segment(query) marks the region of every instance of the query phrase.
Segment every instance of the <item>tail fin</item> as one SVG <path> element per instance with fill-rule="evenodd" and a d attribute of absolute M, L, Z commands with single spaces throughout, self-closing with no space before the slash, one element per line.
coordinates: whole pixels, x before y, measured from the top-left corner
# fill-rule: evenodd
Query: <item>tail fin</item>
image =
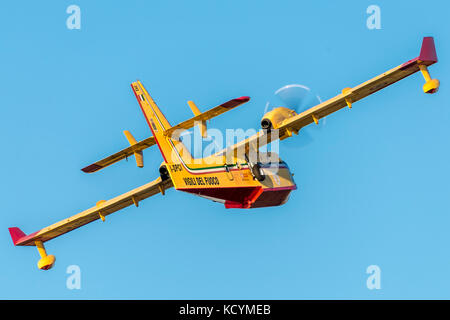
<path fill-rule="evenodd" d="M 131 84 L 131 86 L 154 137 L 162 155 L 166 163 L 179 163 L 182 161 L 191 163 L 192 159 L 192 156 L 184 145 L 179 141 L 168 136 L 166 131 L 171 128 L 170 124 L 140 81 L 136 81 Z"/>
<path fill-rule="evenodd" d="M 154 125 L 150 125 L 151 129 L 158 132 L 158 128 L 164 131 L 170 128 L 171 126 L 156 104 L 152 98 L 148 93 L 140 81 L 139 80 L 131 84 L 132 88 L 145 116 L 150 123 L 154 121 Z"/>

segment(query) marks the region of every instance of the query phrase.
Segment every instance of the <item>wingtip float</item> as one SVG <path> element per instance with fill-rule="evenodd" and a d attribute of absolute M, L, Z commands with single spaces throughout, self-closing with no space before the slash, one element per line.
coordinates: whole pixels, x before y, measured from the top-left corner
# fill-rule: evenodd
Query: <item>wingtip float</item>
<path fill-rule="evenodd" d="M 160 176 L 154 181 L 107 201 L 100 201 L 93 207 L 31 234 L 27 235 L 16 226 L 9 229 L 14 246 L 36 246 L 41 258 L 38 263 L 38 268 L 44 270 L 51 269 L 55 262 L 55 257 L 47 254 L 44 246 L 45 242 L 98 219 L 105 221 L 108 215 L 131 205 L 137 206 L 144 199 L 160 193 L 164 195 L 166 189 L 172 188 L 194 194 L 224 204 L 226 208 L 254 208 L 280 205 L 286 202 L 291 191 L 297 189 L 292 174 L 286 164 L 278 158 L 279 169 L 275 172 L 265 169 L 263 163 L 250 161 L 247 154 L 254 142 L 266 133 L 259 133 L 225 149 L 232 152 L 240 148 L 246 151 L 242 157 L 234 154 L 231 160 L 222 151 L 213 155 L 215 164 L 211 166 L 208 161 L 195 162 L 180 140 L 171 136 L 177 130 L 186 130 L 198 125 L 204 138 L 206 134 L 206 121 L 249 101 L 250 97 L 244 96 L 234 99 L 202 113 L 192 101 L 188 103 L 195 116 L 175 126 L 171 126 L 140 81 L 135 81 L 131 86 L 153 135 L 141 141 L 136 141 L 129 131 L 124 132 L 129 144 L 127 148 L 94 163 L 81 170 L 87 173 L 95 172 L 130 156 L 135 156 L 137 167 L 144 167 L 142 150 L 157 144 L 164 160 L 159 169 Z M 439 80 L 431 78 L 428 67 L 437 62 L 437 57 L 433 37 L 424 37 L 419 56 L 407 62 L 357 86 L 345 88 L 336 96 L 298 114 L 283 107 L 273 109 L 264 115 L 261 125 L 266 132 L 275 129 L 279 131 L 278 139 L 282 140 L 291 136 L 302 128 L 313 123 L 318 124 L 321 119 L 345 107 L 352 108 L 353 103 L 400 80 L 420 71 L 425 79 L 423 91 L 430 94 L 436 93 L 440 85 Z M 269 138 L 265 143 L 271 143 Z"/>

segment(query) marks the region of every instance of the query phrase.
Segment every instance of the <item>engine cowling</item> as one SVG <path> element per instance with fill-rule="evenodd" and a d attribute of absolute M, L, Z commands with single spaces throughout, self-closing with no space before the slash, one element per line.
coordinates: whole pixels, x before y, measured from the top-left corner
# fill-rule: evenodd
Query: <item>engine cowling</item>
<path fill-rule="evenodd" d="M 160 176 L 163 181 L 169 179 L 170 177 L 168 170 L 165 164 L 162 164 L 159 169 Z"/>
<path fill-rule="evenodd" d="M 263 117 L 261 121 L 261 128 L 265 130 L 277 129 L 282 122 L 286 119 L 296 115 L 297 114 L 295 111 L 285 107 L 278 107 L 266 113 Z"/>

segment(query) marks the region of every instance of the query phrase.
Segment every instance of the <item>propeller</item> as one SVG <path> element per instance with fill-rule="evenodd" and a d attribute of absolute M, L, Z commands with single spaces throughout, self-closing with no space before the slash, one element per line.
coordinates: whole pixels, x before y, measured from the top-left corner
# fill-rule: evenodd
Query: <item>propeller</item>
<path fill-rule="evenodd" d="M 266 104 L 264 114 L 278 107 L 286 107 L 294 111 L 298 114 L 322 102 L 320 96 L 314 92 L 307 86 L 299 84 L 290 84 L 277 89 L 273 96 Z M 299 132 L 299 139 L 291 144 L 293 145 L 303 147 L 312 142 L 313 140 L 311 133 L 325 124 L 325 119 L 321 119 L 318 125 L 311 125 L 301 129 Z M 284 144 L 288 147 L 291 143 Z"/>

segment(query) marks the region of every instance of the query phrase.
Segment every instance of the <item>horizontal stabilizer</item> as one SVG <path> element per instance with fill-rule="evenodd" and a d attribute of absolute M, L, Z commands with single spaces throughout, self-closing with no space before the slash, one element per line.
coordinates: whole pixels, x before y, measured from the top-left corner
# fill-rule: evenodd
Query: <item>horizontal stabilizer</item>
<path fill-rule="evenodd" d="M 156 144 L 154 137 L 150 137 L 143 140 L 114 154 L 81 169 L 84 173 L 90 173 L 95 172 L 119 161 L 135 154 L 135 153 L 140 154 L 141 151 L 147 148 Z"/>
<path fill-rule="evenodd" d="M 199 114 L 190 119 L 170 128 L 163 133 L 167 136 L 171 136 L 176 130 L 185 129 L 189 129 L 193 127 L 197 124 L 215 117 L 238 106 L 247 102 L 251 99 L 247 95 L 242 97 L 236 98 L 228 101 L 224 103 L 209 110 Z"/>

